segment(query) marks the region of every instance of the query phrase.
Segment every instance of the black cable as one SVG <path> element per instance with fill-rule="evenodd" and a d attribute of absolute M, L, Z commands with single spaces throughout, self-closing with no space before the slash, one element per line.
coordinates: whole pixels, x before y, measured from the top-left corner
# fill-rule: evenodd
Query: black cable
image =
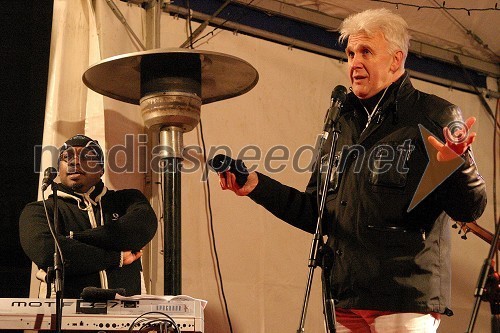
<path fill-rule="evenodd" d="M 434 6 L 423 5 L 419 5 L 407 3 L 396 2 L 384 0 L 370 0 L 373 2 L 378 2 L 390 4 L 395 5 L 397 9 L 400 5 L 402 6 L 406 6 L 410 7 L 417 8 L 417 10 L 424 9 L 437 9 L 442 10 L 440 9 L 453 10 L 459 10 L 466 11 L 470 16 L 470 12 L 477 11 L 495 11 L 500 10 L 496 2 L 494 7 L 477 8 L 455 7 L 446 7 L 446 3 L 444 0 L 442 6 L 438 5 Z"/>
<path fill-rule="evenodd" d="M 319 217 L 320 211 L 320 201 L 321 199 L 320 190 L 322 187 L 322 180 L 321 176 L 322 168 L 322 156 L 323 146 L 326 141 L 325 139 L 321 138 L 320 139 L 320 143 L 318 146 L 316 162 L 316 173 L 317 171 L 316 180 L 316 202 L 318 214 Z M 330 181 L 328 180 L 324 179 L 326 180 L 324 181 Z"/>
<path fill-rule="evenodd" d="M 233 330 L 228 308 L 227 302 L 224 289 L 223 282 L 217 250 L 216 246 L 215 235 L 213 225 L 213 217 L 211 203 L 210 186 L 208 174 L 208 170 L 206 166 L 207 160 L 206 151 L 206 147 L 204 138 L 202 121 L 200 120 L 199 126 L 200 128 L 200 133 L 203 149 L 203 155 L 204 163 L 203 172 L 207 174 L 205 178 L 206 179 L 207 195 L 207 200 L 209 215 L 209 223 L 212 240 L 213 249 L 216 262 L 217 274 L 218 272 L 220 286 L 226 315 L 228 322 L 229 328 L 231 333 L 233 332 Z"/>
<path fill-rule="evenodd" d="M 500 226 L 498 222 L 499 218 L 497 214 L 497 191 L 496 193 L 497 185 L 497 164 L 498 156 L 497 152 L 498 148 L 498 139 L 500 135 L 500 131 L 497 126 L 494 126 L 493 150 L 493 208 L 495 230 L 496 231 Z M 499 115 L 500 99 L 497 99 L 495 114 L 494 119 L 495 125 L 498 124 L 499 119 Z M 499 269 L 498 251 L 496 253 L 496 270 L 498 273 Z"/>
<path fill-rule="evenodd" d="M 476 42 L 494 57 L 495 59 L 500 60 L 500 57 L 484 43 L 480 37 L 476 35 L 473 31 L 464 26 L 464 24 L 463 24 L 450 13 L 446 10 L 448 9 L 443 6 L 443 10 L 445 14 L 449 16 L 454 22 L 457 25 L 468 35 L 472 37 L 474 40 Z M 439 5 L 436 0 L 432 1 L 437 5 Z"/>
<path fill-rule="evenodd" d="M 44 208 L 46 218 L 50 232 L 54 240 L 55 244 L 57 247 L 59 251 L 60 256 L 62 265 L 62 269 L 64 269 L 64 265 L 65 263 L 62 251 L 61 252 L 60 244 L 58 240 L 54 230 L 50 221 L 50 220 L 47 209 L 45 195 L 44 197 L 44 192 L 42 192 L 42 201 Z"/>
<path fill-rule="evenodd" d="M 189 38 L 184 42 L 181 44 L 180 48 L 184 48 L 185 47 L 190 43 L 192 39 L 199 35 L 203 31 L 213 18 L 220 14 L 224 8 L 230 4 L 232 0 L 226 0 L 226 2 L 221 6 L 207 19 L 193 32 L 195 33 L 191 33 Z"/>
<path fill-rule="evenodd" d="M 159 208 L 160 214 L 159 212 L 160 231 L 159 235 L 160 235 L 162 247 L 161 250 L 161 254 L 163 255 L 165 254 L 164 241 L 164 210 L 161 204 L 161 203 L 165 202 L 163 200 L 163 196 L 164 192 L 163 187 L 164 179 L 163 181 L 164 173 L 162 172 L 160 177 L 161 177 L 160 181 L 156 184 L 160 186 L 159 199 L 159 204 L 160 202 Z M 162 160 L 158 163 L 160 163 L 160 169 L 163 170 L 166 168 L 166 163 Z"/>
<path fill-rule="evenodd" d="M 455 56 L 454 59 L 457 64 L 461 67 L 465 78 L 469 81 L 469 85 L 473 88 L 481 103 L 487 112 L 488 115 L 492 118 L 494 123 L 493 134 L 494 135 L 493 140 L 493 200 L 494 220 L 495 230 L 500 226 L 498 223 L 497 207 L 496 182 L 497 178 L 496 174 L 497 156 L 496 152 L 497 140 L 498 134 L 500 130 L 499 118 L 498 117 L 499 101 L 497 98 L 497 103 L 495 112 L 494 114 L 484 98 L 481 93 L 478 89 L 474 84 L 469 74 L 465 69 L 460 60 L 458 56 Z M 497 262 L 497 271 L 498 269 L 498 259 Z"/>
<path fill-rule="evenodd" d="M 161 324 L 165 325 L 166 323 L 166 328 L 174 328 L 174 333 L 181 333 L 180 329 L 173 318 L 167 314 L 162 312 L 153 311 L 149 312 L 146 312 L 137 317 L 130 325 L 128 329 L 129 332 L 133 331 L 136 325 L 141 325 L 139 332 L 144 331 L 142 330 L 150 331 L 150 328 L 157 327 Z M 162 318 L 158 317 L 154 318 L 145 318 L 145 316 L 150 316 L 153 315 L 161 315 L 167 318 Z"/>
<path fill-rule="evenodd" d="M 217 30 L 221 28 L 228 22 L 230 18 L 228 18 L 225 20 L 219 25 L 206 34 L 192 42 L 192 44 L 194 44 L 210 35 L 214 35 L 212 34 Z M 241 20 L 246 14 L 241 14 L 239 17 L 234 20 L 233 21 L 233 22 L 237 22 Z M 249 6 L 256 0 L 253 0 L 244 6 Z"/>
<path fill-rule="evenodd" d="M 232 325 L 229 313 L 227 301 L 225 294 L 219 260 L 216 246 L 215 235 L 213 225 L 213 217 L 211 205 L 210 187 L 208 173 L 205 178 L 206 179 L 207 193 L 207 199 L 209 214 L 209 222 L 211 234 L 212 239 L 217 271 L 220 283 L 221 291 L 222 296 L 226 315 L 231 333 L 233 332 Z M 200 125 L 200 133 L 203 149 L 204 165 L 203 172 L 207 172 L 206 163 L 207 163 L 206 148 L 203 131 L 202 121 L 200 120 L 199 127 Z M 190 42 L 190 48 L 193 49 L 193 43 L 192 38 L 193 34 L 191 21 L 190 16 L 191 10 L 189 0 L 187 0 L 188 18 L 187 22 L 188 22 L 189 35 L 188 38 Z"/>
<path fill-rule="evenodd" d="M 461 68 L 465 78 L 469 83 L 480 100 L 481 103 L 487 112 L 490 117 L 495 121 L 495 128 L 500 128 L 500 124 L 496 123 L 495 116 L 493 112 L 489 106 L 479 90 L 474 83 L 470 75 L 465 68 L 456 54 L 454 57 L 455 62 L 461 67 Z"/>
<path fill-rule="evenodd" d="M 220 264 L 216 245 L 215 234 L 213 226 L 213 216 L 211 204 L 210 187 L 208 174 L 206 178 L 207 196 L 207 202 L 209 214 L 209 223 L 215 260 L 219 283 L 224 305 L 224 307 L 230 331 L 232 333 L 233 331 L 232 325 L 229 312 L 223 284 L 223 280 L 220 268 Z M 191 18 L 191 11 L 190 4 L 189 0 L 186 0 L 186 4 L 188 12 L 187 17 L 188 34 L 189 48 L 193 49 L 193 34 Z M 203 131 L 203 127 L 200 119 L 199 125 L 200 129 L 200 133 L 203 149 L 204 166 L 202 170 L 207 173 L 206 162 L 207 164 L 206 148 Z"/>

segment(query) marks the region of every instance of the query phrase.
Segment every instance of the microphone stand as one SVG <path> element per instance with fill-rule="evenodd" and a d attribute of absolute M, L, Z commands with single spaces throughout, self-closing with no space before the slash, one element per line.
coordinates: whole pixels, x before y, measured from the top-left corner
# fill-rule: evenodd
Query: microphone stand
<path fill-rule="evenodd" d="M 490 302 L 491 318 L 491 332 L 495 333 L 500 331 L 500 283 L 498 274 L 494 269 L 494 256 L 497 251 L 500 237 L 500 221 L 497 221 L 495 235 L 490 245 L 488 256 L 484 261 L 478 280 L 474 295 L 476 297 L 471 317 L 467 331 L 467 333 L 472 333 L 482 300 Z"/>
<path fill-rule="evenodd" d="M 340 130 L 335 128 L 337 123 L 333 122 L 332 142 L 327 167 L 326 175 L 323 184 L 317 183 L 318 188 L 322 185 L 322 190 L 315 233 L 312 241 L 309 260 L 308 264 L 309 270 L 308 278 L 299 327 L 296 333 L 303 333 L 310 294 L 314 271 L 317 266 L 321 266 L 320 262 L 323 261 L 322 274 L 322 289 L 323 309 L 327 331 L 330 333 L 336 333 L 335 322 L 335 313 L 334 302 L 331 290 L 330 280 L 331 264 L 328 260 L 329 256 L 325 252 L 328 248 L 323 241 L 322 224 L 327 194 L 328 186 L 332 171 L 334 155 L 336 148 Z M 321 154 L 323 146 L 328 136 L 328 131 L 324 131 L 319 147 L 317 169 L 319 175 L 321 172 Z"/>
<path fill-rule="evenodd" d="M 61 258 L 60 248 L 58 245 L 57 235 L 61 234 L 60 233 L 61 227 L 59 222 L 58 213 L 58 208 L 57 185 L 54 181 L 51 186 L 53 195 L 53 212 L 54 238 L 54 268 L 55 274 L 51 276 L 54 280 L 54 285 L 56 296 L 56 332 L 61 332 L 62 318 L 63 303 L 64 279 L 64 269 L 63 264 Z M 49 282 L 47 286 L 50 286 Z"/>

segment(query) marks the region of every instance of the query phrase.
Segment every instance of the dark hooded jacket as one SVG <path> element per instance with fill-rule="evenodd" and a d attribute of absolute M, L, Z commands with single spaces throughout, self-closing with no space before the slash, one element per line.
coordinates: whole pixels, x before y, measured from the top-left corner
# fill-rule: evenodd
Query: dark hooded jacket
<path fill-rule="evenodd" d="M 127 295 L 141 294 L 141 261 L 137 260 L 129 265 L 121 266 L 121 251 L 140 251 L 155 235 L 157 224 L 156 216 L 146 197 L 139 190 L 131 189 L 115 191 L 107 189 L 101 181 L 86 193 L 82 194 L 75 192 L 58 183 L 58 217 L 61 227 L 58 238 L 65 263 L 64 268 L 64 298 L 79 298 L 83 288 L 91 286 L 101 288 L 125 288 Z M 20 238 L 22 247 L 28 256 L 41 270 L 45 271 L 54 264 L 54 242 L 48 226 L 42 201 L 27 204 L 20 217 Z M 51 195 L 47 200 L 48 215 L 52 221 L 54 199 Z"/>
<path fill-rule="evenodd" d="M 322 231 L 328 236 L 327 244 L 331 251 L 333 267 L 330 280 L 333 294 L 338 307 L 403 312 L 436 312 L 450 314 L 450 232 L 449 217 L 462 222 L 475 221 L 482 213 L 486 204 L 485 183 L 478 173 L 470 149 L 462 157 L 464 162 L 458 167 L 451 162 L 436 162 L 436 150 L 427 144 L 427 130 L 444 142 L 443 127 L 463 123 L 459 108 L 440 98 L 414 89 L 406 72 L 400 79 L 389 87 L 368 123 L 368 114 L 360 100 L 352 93 L 348 94 L 338 122 L 340 133 L 335 152 L 334 169 L 330 178 Z M 314 233 L 317 220 L 317 172 L 314 171 L 304 193 L 279 183 L 263 174 L 258 174 L 259 183 L 249 196 L 279 218 L 307 232 Z M 327 141 L 322 152 L 322 166 L 327 161 L 332 141 Z M 440 174 L 438 170 L 450 170 L 449 173 Z M 424 178 L 424 172 L 429 163 L 429 171 Z"/>

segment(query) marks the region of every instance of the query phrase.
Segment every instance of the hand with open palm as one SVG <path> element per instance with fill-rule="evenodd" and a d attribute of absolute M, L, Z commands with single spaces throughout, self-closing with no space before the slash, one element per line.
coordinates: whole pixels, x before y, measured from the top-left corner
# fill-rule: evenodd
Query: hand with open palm
<path fill-rule="evenodd" d="M 433 136 L 429 136 L 428 140 L 438 151 L 437 156 L 437 160 L 443 162 L 451 160 L 463 154 L 475 140 L 476 132 L 469 132 L 476 120 L 475 116 L 468 119 L 452 132 L 448 126 L 442 129 L 446 140 L 445 144 L 442 143 Z"/>

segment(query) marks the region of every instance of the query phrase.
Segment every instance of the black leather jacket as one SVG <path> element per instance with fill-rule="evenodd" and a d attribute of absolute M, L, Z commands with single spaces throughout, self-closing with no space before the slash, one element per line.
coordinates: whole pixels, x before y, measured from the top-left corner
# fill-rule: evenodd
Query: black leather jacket
<path fill-rule="evenodd" d="M 464 163 L 447 178 L 422 180 L 424 171 L 429 161 L 420 128 L 426 129 L 444 141 L 442 128 L 454 121 L 463 121 L 459 108 L 442 99 L 414 89 L 406 72 L 398 81 L 391 85 L 367 127 L 367 114 L 358 98 L 349 93 L 339 121 L 341 133 L 337 144 L 335 166 L 329 185 L 323 231 L 328 237 L 327 243 L 333 251 L 333 273 L 330 280 L 334 297 L 338 302 L 337 307 L 404 312 L 436 312 L 450 314 L 450 236 L 449 217 L 462 222 L 473 221 L 481 215 L 486 205 L 485 185 L 476 168 L 470 150 L 464 156 Z M 298 191 L 259 173 L 259 184 L 249 196 L 282 220 L 308 232 L 314 233 L 317 218 L 316 173 L 314 171 L 305 192 Z M 419 184 L 431 192 L 411 210 L 410 204 Z M 326 160 L 331 145 L 328 141 L 322 153 L 322 161 Z M 434 158 L 436 151 L 428 153 Z"/>

